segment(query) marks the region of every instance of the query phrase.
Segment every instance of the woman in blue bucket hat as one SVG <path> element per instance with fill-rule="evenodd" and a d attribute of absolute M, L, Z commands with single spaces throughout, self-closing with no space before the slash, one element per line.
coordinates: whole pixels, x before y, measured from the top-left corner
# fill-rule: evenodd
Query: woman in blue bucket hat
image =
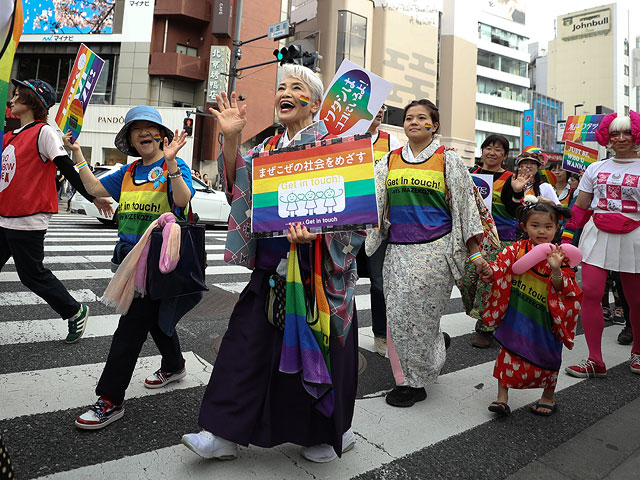
<path fill-rule="evenodd" d="M 115 145 L 122 153 L 139 158 L 107 176 L 97 179 L 86 165 L 79 143 L 70 144 L 71 132 L 65 135 L 65 143 L 75 153 L 76 166 L 88 191 L 101 196 L 112 196 L 118 203 L 118 229 L 119 241 L 115 248 L 112 262 L 116 267 L 140 239 L 150 224 L 164 213 L 172 211 L 181 217 L 195 192 L 191 180 L 190 167 L 176 155 L 186 143 L 186 132 L 174 133 L 163 124 L 160 113 L 151 106 L 135 106 L 125 116 L 125 124 L 115 138 Z M 160 368 L 144 380 L 144 386 L 152 389 L 161 388 L 186 376 L 185 364 L 174 322 L 169 328 L 161 320 L 163 313 L 162 300 L 154 301 L 147 295 L 134 298 L 126 314 L 121 316 L 118 327 L 114 334 L 106 364 L 96 389 L 98 401 L 75 420 L 75 424 L 79 429 L 94 430 L 103 428 L 124 415 L 124 398 L 143 344 L 150 333 L 162 357 Z M 182 316 L 203 297 L 199 294 L 182 312 Z"/>
<path fill-rule="evenodd" d="M 9 103 L 12 114 L 20 118 L 20 128 L 6 133 L 3 140 L 0 180 L 0 271 L 11 256 L 13 257 L 17 274 L 24 285 L 40 297 L 68 323 L 67 343 L 74 343 L 80 340 L 84 332 L 89 314 L 89 307 L 78 303 L 50 270 L 44 267 L 44 238 L 52 215 L 58 212 L 58 197 L 56 189 L 56 171 L 59 170 L 82 195 L 94 203 L 98 209 L 106 214 L 112 213 L 111 202 L 105 198 L 95 198 L 87 193 L 55 129 L 47 123 L 48 109 L 56 103 L 55 90 L 46 81 L 31 79 L 22 81 L 13 79 L 14 93 Z"/>

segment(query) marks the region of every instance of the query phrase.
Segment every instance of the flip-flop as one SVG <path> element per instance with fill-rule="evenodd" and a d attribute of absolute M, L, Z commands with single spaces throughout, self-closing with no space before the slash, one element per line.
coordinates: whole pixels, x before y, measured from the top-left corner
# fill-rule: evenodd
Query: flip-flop
<path fill-rule="evenodd" d="M 530 407 L 531 412 L 537 415 L 544 416 L 550 416 L 554 414 L 557 410 L 557 404 L 551 405 L 545 404 L 540 402 L 536 402 L 535 404 Z M 537 410 L 541 408 L 551 410 L 547 412 L 543 412 L 539 410 Z"/>
<path fill-rule="evenodd" d="M 511 412 L 510 408 L 508 404 L 504 402 L 500 402 L 494 401 L 496 402 L 493 402 L 489 405 L 488 410 L 494 413 L 497 413 L 501 415 L 509 415 Z"/>

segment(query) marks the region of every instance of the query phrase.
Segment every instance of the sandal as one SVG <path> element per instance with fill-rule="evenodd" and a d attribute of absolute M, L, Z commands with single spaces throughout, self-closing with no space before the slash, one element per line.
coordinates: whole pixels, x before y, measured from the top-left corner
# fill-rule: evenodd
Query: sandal
<path fill-rule="evenodd" d="M 511 412 L 509 405 L 507 404 L 508 403 L 495 401 L 490 404 L 488 408 L 489 411 L 499 414 L 503 416 L 509 415 Z"/>
<path fill-rule="evenodd" d="M 557 410 L 557 404 L 552 405 L 546 404 L 540 402 L 536 402 L 535 404 L 530 407 L 531 412 L 537 415 L 544 416 L 550 416 L 554 414 Z M 543 412 L 539 410 L 541 408 L 549 410 L 548 412 Z"/>

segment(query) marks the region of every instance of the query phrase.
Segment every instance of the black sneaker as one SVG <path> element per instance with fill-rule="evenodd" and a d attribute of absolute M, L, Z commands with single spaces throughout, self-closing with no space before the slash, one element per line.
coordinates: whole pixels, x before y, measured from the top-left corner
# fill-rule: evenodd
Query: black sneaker
<path fill-rule="evenodd" d="M 388 393 L 385 399 L 388 404 L 397 407 L 411 407 L 417 402 L 425 400 L 427 398 L 427 394 L 424 388 L 417 388 L 406 386 L 398 386 Z"/>
<path fill-rule="evenodd" d="M 492 345 L 493 337 L 493 332 L 485 332 L 481 331 L 476 333 L 470 342 L 473 347 L 484 349 L 488 348 Z"/>
<path fill-rule="evenodd" d="M 617 338 L 618 343 L 622 345 L 628 345 L 632 343 L 633 343 L 633 335 L 632 328 L 630 327 L 625 326 L 620 333 Z"/>
<path fill-rule="evenodd" d="M 451 338 L 449 334 L 445 332 L 442 332 L 443 337 L 444 337 L 445 347 L 446 351 L 450 346 L 451 342 Z"/>

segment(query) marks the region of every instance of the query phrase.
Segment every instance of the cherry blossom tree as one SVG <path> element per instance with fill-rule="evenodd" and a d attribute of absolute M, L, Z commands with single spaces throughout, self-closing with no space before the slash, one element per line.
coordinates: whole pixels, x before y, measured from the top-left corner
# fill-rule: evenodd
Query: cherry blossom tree
<path fill-rule="evenodd" d="M 54 9 L 48 9 L 44 10 L 34 18 L 33 25 L 34 29 L 45 30 L 51 33 L 102 33 L 113 27 L 113 15 L 116 0 L 53 0 Z"/>

